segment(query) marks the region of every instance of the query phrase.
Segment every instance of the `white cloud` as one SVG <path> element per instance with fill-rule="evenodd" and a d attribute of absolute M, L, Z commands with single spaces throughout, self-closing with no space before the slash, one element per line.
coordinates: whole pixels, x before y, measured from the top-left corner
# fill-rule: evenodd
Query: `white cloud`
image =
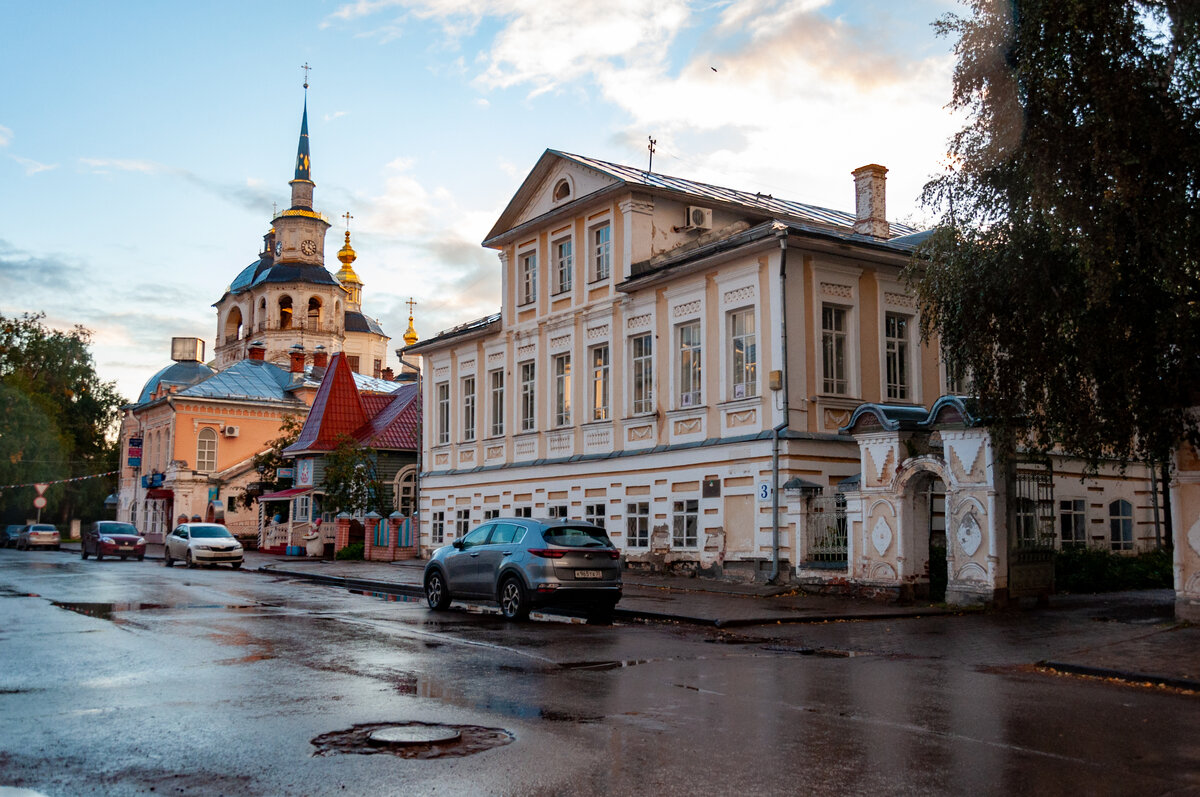
<path fill-rule="evenodd" d="M 13 131 L 5 126 L 0 125 L 0 147 L 7 146 L 13 140 Z"/>
<path fill-rule="evenodd" d="M 323 119 L 327 122 L 334 120 L 347 115 L 349 113 L 346 111 L 336 111 L 329 114 L 324 115 Z"/>
<path fill-rule="evenodd" d="M 24 166 L 26 175 L 32 175 L 40 172 L 52 170 L 58 167 L 58 164 L 44 164 L 34 160 L 14 155 L 9 155 L 13 160 Z"/>
<path fill-rule="evenodd" d="M 88 167 L 96 173 L 106 174 L 112 171 L 121 171 L 151 174 L 156 174 L 168 171 L 167 167 L 154 162 L 130 159 L 114 159 L 80 158 L 80 163 Z"/>

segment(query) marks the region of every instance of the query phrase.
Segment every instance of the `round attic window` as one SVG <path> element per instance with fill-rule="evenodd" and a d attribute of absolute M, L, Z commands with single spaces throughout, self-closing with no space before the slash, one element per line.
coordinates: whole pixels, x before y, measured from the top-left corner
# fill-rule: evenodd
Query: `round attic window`
<path fill-rule="evenodd" d="M 569 183 L 566 179 L 561 179 L 556 185 L 554 189 L 553 196 L 555 201 L 561 201 L 570 197 L 571 193 L 571 187 Z"/>

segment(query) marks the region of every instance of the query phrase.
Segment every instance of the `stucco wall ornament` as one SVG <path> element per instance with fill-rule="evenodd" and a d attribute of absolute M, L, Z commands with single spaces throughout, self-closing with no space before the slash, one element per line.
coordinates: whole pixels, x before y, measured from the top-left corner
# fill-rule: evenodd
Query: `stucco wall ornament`
<path fill-rule="evenodd" d="M 1197 520 L 1191 527 L 1188 533 L 1187 537 L 1190 547 L 1200 556 L 1200 520 Z"/>
<path fill-rule="evenodd" d="M 871 535 L 871 541 L 875 549 L 880 556 L 884 555 L 888 549 L 892 540 L 892 531 L 885 518 L 879 517 L 874 526 Z"/>
<path fill-rule="evenodd" d="M 974 555 L 981 545 L 982 535 L 979 524 L 973 512 L 969 512 L 963 519 L 959 525 L 957 532 L 957 538 L 960 548 L 968 557 Z"/>

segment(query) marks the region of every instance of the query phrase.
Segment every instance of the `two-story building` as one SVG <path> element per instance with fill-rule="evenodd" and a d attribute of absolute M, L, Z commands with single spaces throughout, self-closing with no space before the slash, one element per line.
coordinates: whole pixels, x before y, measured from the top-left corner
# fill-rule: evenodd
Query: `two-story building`
<path fill-rule="evenodd" d="M 449 330 L 402 351 L 423 356 L 424 431 L 420 539 L 426 549 L 438 546 L 490 516 L 511 515 L 584 518 L 604 525 L 633 566 L 710 569 L 749 575 L 849 567 L 844 493 L 856 490 L 862 465 L 859 446 L 845 428 L 863 403 L 927 410 L 943 395 L 963 393 L 962 381 L 946 370 L 936 345 L 921 343 L 916 303 L 900 275 L 925 233 L 886 220 L 884 167 L 869 165 L 853 171 L 856 212 L 849 213 L 687 180 L 552 150 L 545 152 L 482 243 L 498 251 L 502 276 L 501 313 Z M 1117 503 L 1131 547 L 1149 519 L 1148 483 L 1137 474 L 1074 486 L 1086 508 L 1081 534 L 1109 533 L 1109 503 Z M 936 542 L 946 538 L 945 484 L 933 479 L 924 488 L 926 534 Z"/>

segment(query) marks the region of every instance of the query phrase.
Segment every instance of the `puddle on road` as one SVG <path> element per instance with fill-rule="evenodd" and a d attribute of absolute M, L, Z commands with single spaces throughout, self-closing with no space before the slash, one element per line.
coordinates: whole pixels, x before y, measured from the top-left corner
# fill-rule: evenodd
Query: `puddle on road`
<path fill-rule="evenodd" d="M 36 598 L 41 596 L 35 593 L 29 593 L 16 591 L 9 587 L 0 587 L 0 597 L 16 597 L 14 598 L 31 597 Z"/>
<path fill-rule="evenodd" d="M 848 650 L 825 648 L 795 647 L 772 645 L 762 647 L 766 651 L 778 653 L 787 653 L 805 656 L 811 656 L 827 658 L 854 658 L 871 654 Z"/>
<path fill-rule="evenodd" d="M 255 609 L 260 607 L 253 605 L 194 604 L 170 604 L 131 602 L 68 602 L 52 601 L 53 606 L 88 616 L 113 621 L 115 614 L 131 612 L 173 609 L 213 609 L 238 610 Z"/>
<path fill-rule="evenodd" d="M 347 591 L 352 594 L 361 595 L 376 598 L 388 602 L 419 603 L 425 602 L 423 597 L 404 594 L 400 594 L 385 592 L 378 592 L 354 589 L 348 589 Z"/>
<path fill-rule="evenodd" d="M 418 722 L 382 722 L 357 725 L 345 730 L 323 734 L 310 741 L 316 749 L 313 756 L 323 756 L 333 754 L 388 754 L 407 759 L 430 759 L 444 757 L 462 757 L 509 744 L 515 740 L 515 735 L 503 729 L 469 725 L 447 725 Z M 372 743 L 371 734 L 385 728 L 408 728 L 413 729 L 450 728 L 459 732 L 458 738 L 441 743 L 435 742 L 397 746 L 382 746 Z"/>
<path fill-rule="evenodd" d="M 630 660 L 611 660 L 593 661 L 565 662 L 558 665 L 560 669 L 575 670 L 586 670 L 601 671 L 632 667 L 654 661 L 653 659 L 634 659 Z"/>

